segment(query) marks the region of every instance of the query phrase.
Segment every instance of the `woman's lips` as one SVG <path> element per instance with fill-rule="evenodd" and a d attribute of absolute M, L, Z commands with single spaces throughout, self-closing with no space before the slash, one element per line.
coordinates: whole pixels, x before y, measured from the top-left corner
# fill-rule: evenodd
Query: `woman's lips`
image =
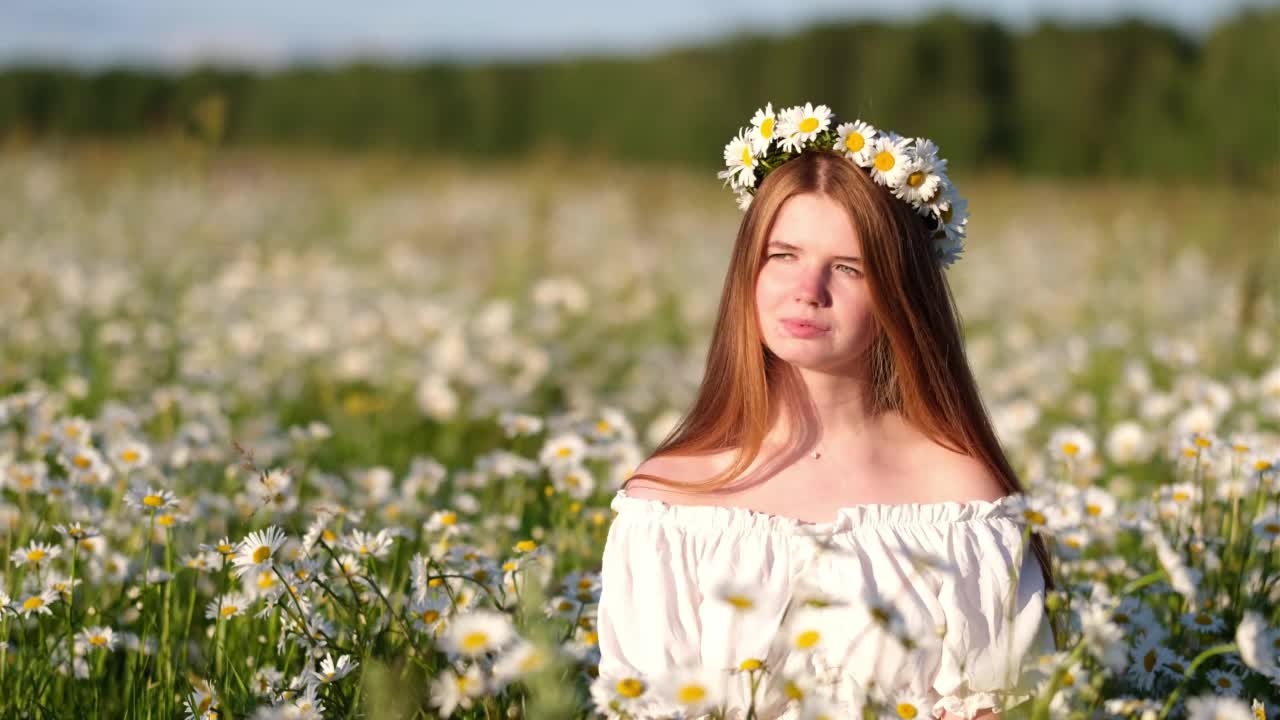
<path fill-rule="evenodd" d="M 803 320 L 785 319 L 780 322 L 786 330 L 793 336 L 803 338 L 808 338 L 817 336 L 827 333 L 828 329 Z"/>

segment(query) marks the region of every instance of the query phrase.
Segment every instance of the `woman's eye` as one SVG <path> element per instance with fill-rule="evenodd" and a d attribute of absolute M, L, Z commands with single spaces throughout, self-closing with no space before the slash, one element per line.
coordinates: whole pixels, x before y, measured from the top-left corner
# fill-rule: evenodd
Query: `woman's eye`
<path fill-rule="evenodd" d="M 775 254 L 770 254 L 767 259 L 771 259 L 777 257 L 791 255 L 791 253 L 773 253 Z"/>
<path fill-rule="evenodd" d="M 837 266 L 841 268 L 846 268 L 850 271 L 845 274 L 856 275 L 862 274 L 855 268 L 851 266 L 842 264 Z"/>

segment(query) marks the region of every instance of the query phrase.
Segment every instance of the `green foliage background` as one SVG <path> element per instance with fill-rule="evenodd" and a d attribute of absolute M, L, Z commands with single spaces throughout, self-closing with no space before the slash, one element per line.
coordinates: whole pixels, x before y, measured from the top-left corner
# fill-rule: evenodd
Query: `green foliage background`
<path fill-rule="evenodd" d="M 273 72 L 207 67 L 176 74 L 153 69 L 115 68 L 95 72 L 29 64 L 0 71 L 0 137 L 12 144 L 47 137 L 113 138 L 193 131 L 218 143 L 381 147 L 493 160 L 564 147 L 630 162 L 717 168 L 723 143 L 768 99 L 778 107 L 811 101 L 829 104 L 842 120 L 857 117 L 904 134 L 928 135 L 957 168 L 1065 176 L 1099 175 L 1210 179 L 1231 184 L 1275 183 L 1280 165 L 1280 7 L 1244 11 L 1196 40 L 1139 20 L 1084 26 L 1043 23 L 1019 33 L 993 22 L 944 12 L 910 24 L 875 22 L 819 24 L 789 35 L 739 35 L 710 46 L 675 50 L 647 57 L 584 57 L 535 62 L 402 64 L 359 62 L 341 66 L 299 66 Z"/>

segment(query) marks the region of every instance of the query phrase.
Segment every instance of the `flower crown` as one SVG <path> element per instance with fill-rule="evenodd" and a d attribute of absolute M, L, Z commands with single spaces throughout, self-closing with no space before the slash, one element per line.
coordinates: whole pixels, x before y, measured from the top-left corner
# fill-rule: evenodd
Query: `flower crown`
<path fill-rule="evenodd" d="M 945 269 L 962 255 L 968 215 L 967 202 L 958 196 L 946 172 L 947 161 L 937 156 L 938 146 L 927 138 L 906 138 L 890 131 L 879 130 L 861 120 L 837 125 L 831 130 L 833 114 L 827 106 L 807 103 L 782 110 L 776 115 L 770 102 L 751 119 L 751 128 L 743 128 L 724 148 L 724 159 L 728 168 L 716 174 L 735 190 L 740 210 L 748 210 L 757 186 L 769 173 L 807 148 L 832 151 L 841 154 L 868 172 L 874 181 L 890 190 L 895 197 L 906 202 L 929 222 L 933 235 L 935 255 Z"/>

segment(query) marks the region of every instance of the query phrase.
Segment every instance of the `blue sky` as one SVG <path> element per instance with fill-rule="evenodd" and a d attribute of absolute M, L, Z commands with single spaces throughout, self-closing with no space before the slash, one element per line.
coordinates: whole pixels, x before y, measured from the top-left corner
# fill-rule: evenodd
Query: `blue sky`
<path fill-rule="evenodd" d="M 898 0 L 883 2 L 820 0 L 648 0 L 622 3 L 579 0 L 510 3 L 455 0 L 373 0 L 361 3 L 320 0 L 67 0 L 0 0 L 0 64 L 31 57 L 90 66 L 123 61 L 181 67 L 199 60 L 213 59 L 266 67 L 282 65 L 299 58 L 340 60 L 355 55 L 376 55 L 410 59 L 448 57 L 468 59 L 542 57 L 591 52 L 641 53 L 706 40 L 738 30 L 786 31 L 821 19 L 871 17 L 909 20 L 943 7 L 995 19 L 1023 29 L 1042 17 L 1085 22 L 1103 21 L 1121 16 L 1139 16 L 1196 34 L 1247 6 L 1274 5 L 1276 0 Z"/>

